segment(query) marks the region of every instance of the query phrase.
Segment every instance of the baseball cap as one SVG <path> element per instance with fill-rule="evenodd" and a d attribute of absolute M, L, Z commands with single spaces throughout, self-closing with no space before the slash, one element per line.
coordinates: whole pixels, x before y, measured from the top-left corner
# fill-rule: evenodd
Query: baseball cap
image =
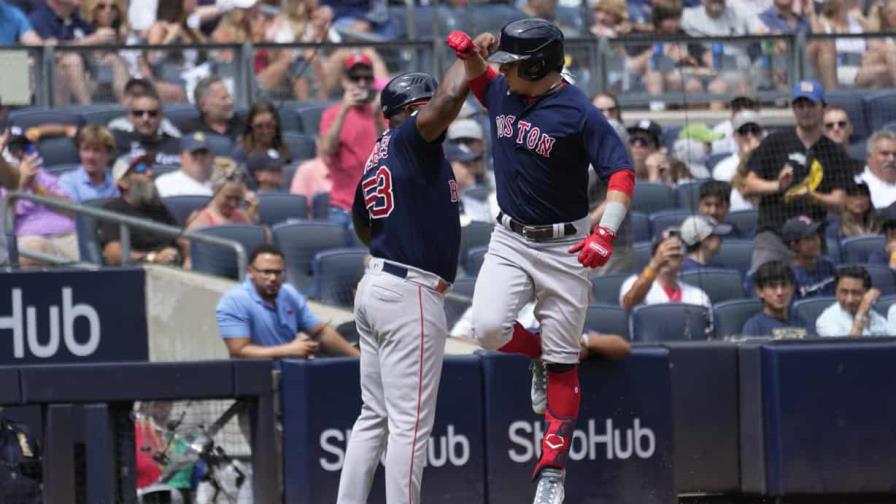
<path fill-rule="evenodd" d="M 25 135 L 24 129 L 18 126 L 11 126 L 9 129 L 9 138 L 7 142 L 8 147 L 12 149 L 17 148 L 15 147 L 22 148 L 32 143 Z"/>
<path fill-rule="evenodd" d="M 732 120 L 732 126 L 734 131 L 738 131 L 742 127 L 748 124 L 754 124 L 761 127 L 761 119 L 759 114 L 751 110 L 742 110 L 736 114 Z"/>
<path fill-rule="evenodd" d="M 689 247 L 697 244 L 711 235 L 722 236 L 728 235 L 732 230 L 732 226 L 728 224 L 718 224 L 715 220 L 710 217 L 699 215 L 694 215 L 686 218 L 682 223 L 680 227 L 680 236 L 685 245 Z"/>
<path fill-rule="evenodd" d="M 274 149 L 266 149 L 268 150 L 251 153 L 247 160 L 247 167 L 249 172 L 253 173 L 257 171 L 281 171 L 285 163 L 278 151 Z"/>
<path fill-rule="evenodd" d="M 648 119 L 643 119 L 634 125 L 628 128 L 628 133 L 632 135 L 639 132 L 647 133 L 654 141 L 656 146 L 660 146 L 660 139 L 662 135 L 662 127 L 655 122 Z"/>
<path fill-rule="evenodd" d="M 444 148 L 445 156 L 448 161 L 455 161 L 468 162 L 478 160 L 482 158 L 482 154 L 474 153 L 467 145 L 450 142 L 444 142 Z"/>
<path fill-rule="evenodd" d="M 681 129 L 678 135 L 678 139 L 692 139 L 704 143 L 710 143 L 720 139 L 724 136 L 723 134 L 712 130 L 706 123 L 699 122 L 697 123 L 691 123 Z"/>
<path fill-rule="evenodd" d="M 113 180 L 117 182 L 133 171 L 141 173 L 152 168 L 155 157 L 151 154 L 128 154 L 117 159 L 114 164 L 111 172 Z"/>
<path fill-rule="evenodd" d="M 472 119 L 463 119 L 452 122 L 447 131 L 447 140 L 455 140 L 465 138 L 480 140 L 484 140 L 484 135 L 482 127 L 478 122 Z"/>
<path fill-rule="evenodd" d="M 180 148 L 183 151 L 195 152 L 201 150 L 210 150 L 205 133 L 198 131 L 181 137 Z"/>
<path fill-rule="evenodd" d="M 345 70 L 348 71 L 352 69 L 358 65 L 363 65 L 372 68 L 373 64 L 371 58 L 365 54 L 358 52 L 354 52 L 345 60 L 344 65 Z"/>
<path fill-rule="evenodd" d="M 782 241 L 789 242 L 810 236 L 817 233 L 821 224 L 820 222 L 813 222 L 811 218 L 804 215 L 787 219 L 782 228 Z"/>
<path fill-rule="evenodd" d="M 825 96 L 824 88 L 820 82 L 816 80 L 800 80 L 793 86 L 791 96 L 793 101 L 799 98 L 805 98 L 810 100 L 814 103 L 823 103 Z"/>

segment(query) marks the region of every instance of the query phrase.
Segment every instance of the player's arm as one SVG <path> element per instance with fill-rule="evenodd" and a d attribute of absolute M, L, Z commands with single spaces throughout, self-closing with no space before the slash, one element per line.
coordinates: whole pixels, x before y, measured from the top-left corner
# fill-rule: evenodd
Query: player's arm
<path fill-rule="evenodd" d="M 454 50 L 458 59 L 464 62 L 465 74 L 471 90 L 480 102 L 484 104 L 484 95 L 490 81 L 497 77 L 497 72 L 485 62 L 485 57 L 493 50 L 497 43 L 497 39 L 490 33 L 479 34 L 474 42 L 469 35 L 461 31 L 452 31 L 446 39 L 446 44 Z"/>
<path fill-rule="evenodd" d="M 419 112 L 416 121 L 417 128 L 421 136 L 428 142 L 432 142 L 441 137 L 451 123 L 458 115 L 466 97 L 469 89 L 464 72 L 463 64 L 457 60 L 443 76 L 442 81 L 432 99 Z"/>
<path fill-rule="evenodd" d="M 568 253 L 578 253 L 578 260 L 584 266 L 592 268 L 603 266 L 609 259 L 612 254 L 612 244 L 615 239 L 617 232 L 628 211 L 635 182 L 634 171 L 630 169 L 625 169 L 614 172 L 610 177 L 607 194 L 600 220 L 591 235 L 579 242 L 569 249 Z"/>

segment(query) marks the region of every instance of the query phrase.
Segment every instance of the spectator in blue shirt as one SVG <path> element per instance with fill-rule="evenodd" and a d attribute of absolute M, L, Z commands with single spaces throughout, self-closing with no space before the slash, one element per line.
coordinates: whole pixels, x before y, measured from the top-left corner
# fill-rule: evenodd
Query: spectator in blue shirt
<path fill-rule="evenodd" d="M 746 321 L 742 330 L 742 336 L 749 337 L 801 338 L 810 334 L 809 330 L 801 320 L 790 312 L 790 306 L 795 290 L 796 279 L 792 269 L 782 261 L 778 260 L 765 263 L 757 269 L 753 276 L 756 295 L 762 300 L 762 310 Z"/>
<path fill-rule="evenodd" d="M 24 13 L 16 7 L 0 0 L 0 45 L 15 45 L 19 44 L 30 45 L 41 45 L 43 42 L 41 38 L 32 27 Z"/>
<path fill-rule="evenodd" d="M 728 235 L 731 231 L 731 226 L 727 224 L 718 224 L 713 218 L 702 215 L 694 215 L 687 218 L 682 222 L 680 230 L 680 237 L 686 248 L 686 255 L 680 271 L 687 271 L 722 266 L 713 262 L 712 258 L 719 252 L 722 237 Z"/>
<path fill-rule="evenodd" d="M 782 229 L 782 239 L 795 254 L 795 258 L 792 265 L 796 280 L 798 298 L 803 298 L 815 296 L 832 296 L 834 292 L 834 285 L 836 274 L 836 268 L 832 261 L 822 256 L 821 237 L 819 233 L 820 222 L 813 222 L 808 216 L 802 215 L 787 220 Z"/>
<path fill-rule="evenodd" d="M 60 177 L 59 183 L 75 202 L 81 202 L 94 199 L 117 198 L 120 194 L 117 186 L 111 175 L 109 166 L 115 147 L 114 137 L 108 129 L 100 125 L 91 124 L 81 128 L 77 136 L 78 151 L 81 165 L 75 170 L 64 173 Z"/>
<path fill-rule="evenodd" d="M 803 16 L 794 12 L 793 7 L 794 0 L 774 0 L 773 5 L 759 15 L 760 20 L 765 24 L 770 34 L 807 34 L 811 32 L 811 26 L 809 20 Z"/>
<path fill-rule="evenodd" d="M 244 282 L 228 291 L 218 303 L 216 313 L 219 330 L 231 356 L 235 358 L 312 358 L 320 347 L 328 353 L 349 356 L 360 356 L 359 351 L 351 345 L 335 330 L 312 314 L 305 298 L 292 286 L 284 283 L 285 271 L 284 255 L 278 248 L 270 245 L 262 245 L 250 253 L 247 276 Z"/>
<path fill-rule="evenodd" d="M 80 0 L 46 0 L 30 14 L 29 19 L 37 34 L 50 44 L 96 45 L 113 44 L 117 39 L 117 32 L 109 27 L 95 28 L 81 17 L 79 12 Z M 89 104 L 91 100 L 88 85 L 87 75 L 82 55 L 76 52 L 66 51 L 59 51 L 57 58 L 57 70 L 59 74 L 59 84 L 54 91 L 57 105 L 69 104 L 72 98 L 79 104 Z"/>

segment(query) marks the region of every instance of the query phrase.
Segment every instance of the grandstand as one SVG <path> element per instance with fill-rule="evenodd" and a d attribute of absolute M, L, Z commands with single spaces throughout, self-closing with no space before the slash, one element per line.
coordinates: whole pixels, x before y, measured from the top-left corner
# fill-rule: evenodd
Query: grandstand
<path fill-rule="evenodd" d="M 288 281 L 312 302 L 313 309 L 353 343 L 357 337 L 351 316 L 355 288 L 368 255 L 348 225 L 341 196 L 354 188 L 333 187 L 328 165 L 337 153 L 325 144 L 328 109 L 343 103 L 343 82 L 362 53 L 372 73 L 368 84 L 380 89 L 390 76 L 416 70 L 441 74 L 454 61 L 441 40 L 453 29 L 496 32 L 505 22 L 539 14 L 557 23 L 566 35 L 566 78 L 589 96 L 613 99 L 612 107 L 595 103 L 626 138 L 639 177 L 624 230 L 616 244 L 620 264 L 591 276 L 593 290 L 584 331 L 619 334 L 636 345 L 631 364 L 588 362 L 582 382 L 592 387 L 578 460 L 590 471 L 607 471 L 600 483 L 570 490 L 575 502 L 896 502 L 892 477 L 896 407 L 886 386 L 896 385 L 885 358 L 896 352 L 891 338 L 772 341 L 773 334 L 744 338 L 743 323 L 764 310 L 752 276 L 757 266 L 758 235 L 806 212 L 818 224 L 819 249 L 808 266 L 785 254 L 787 264 L 811 272 L 798 277 L 790 313 L 813 336 L 817 317 L 838 302 L 833 275 L 849 266 L 863 265 L 875 294 L 865 307 L 889 324 L 877 335 L 896 335 L 896 4 L 894 0 L 795 2 L 788 12 L 775 12 L 777 3 L 725 0 L 615 1 L 614 0 L 370 2 L 373 11 L 358 23 L 345 16 L 338 2 L 299 12 L 300 0 L 200 1 L 196 11 L 182 12 L 182 3 L 159 0 L 159 13 L 138 13 L 140 0 L 84 1 L 79 14 L 89 29 L 66 34 L 71 43 L 45 43 L 56 37 L 40 24 L 41 12 L 65 8 L 56 0 L 0 0 L 0 20 L 9 9 L 21 9 L 31 28 L 0 34 L 0 117 L 10 134 L 1 141 L 0 334 L 18 337 L 0 356 L 0 405 L 8 405 L 8 416 L 35 426 L 49 449 L 61 448 L 45 462 L 45 475 L 70 473 L 54 492 L 45 482 L 44 502 L 137 502 L 133 477 L 105 478 L 84 470 L 96 459 L 124 473 L 134 450 L 132 424 L 153 401 L 174 401 L 172 436 L 191 436 L 224 419 L 209 436 L 240 464 L 220 462 L 221 471 L 265 467 L 258 458 L 270 455 L 284 465 L 280 480 L 254 479 L 277 502 L 332 502 L 347 430 L 357 409 L 357 362 L 334 358 L 288 363 L 280 375 L 282 397 L 269 394 L 266 369 L 230 367 L 214 321 L 214 306 L 222 294 L 245 276 L 247 254 L 261 243 L 272 243 L 285 250 Z M 521 362 L 474 354 L 477 348 L 464 338 L 453 339 L 431 448 L 426 502 L 517 503 L 526 488 L 522 461 L 538 428 L 521 405 L 527 400 L 504 390 L 529 381 Z M 471 305 L 473 289 L 495 221 L 476 217 L 474 205 L 495 213 L 488 116 L 471 98 L 461 114 L 477 123 L 485 155 L 468 189 L 455 288 L 446 296 L 446 314 L 450 328 Z M 628 297 L 632 278 L 657 274 L 662 241 L 684 239 L 686 219 L 704 214 L 730 226 L 712 253 L 681 251 L 708 266 L 669 277 L 704 292 L 708 303 L 650 301 Z M 200 130 L 210 156 L 198 183 L 205 189 L 160 196 L 170 222 L 135 217 L 109 205 L 119 181 L 113 165 L 126 163 L 122 177 L 141 168 L 156 177 L 189 175 L 181 140 Z M 789 157 L 792 146 L 762 143 L 799 126 L 794 90 L 808 82 L 821 83 L 826 104 L 845 110 L 845 123 L 819 118 L 817 127 L 834 153 Z M 80 359 L 85 308 L 98 305 L 104 333 L 137 327 L 126 340 Z M 768 168 L 763 182 L 779 183 L 781 167 L 759 163 L 785 157 L 795 175 L 786 202 L 762 203 L 749 176 Z M 226 118 L 202 89 L 209 76 L 221 76 Z M 70 189 L 98 162 L 103 173 L 85 198 Z M 157 387 L 102 384 L 111 375 L 143 382 L 163 372 Z M 162 248 L 140 248 L 145 233 L 155 233 L 175 250 L 170 261 Z M 85 450 L 92 420 L 98 422 L 109 445 Z M 707 19 L 703 4 L 721 3 L 731 27 Z M 105 140 L 83 140 L 82 132 L 96 124 L 113 142 L 99 162 Z M 129 86 L 147 86 L 158 108 L 137 104 Z M 238 193 L 237 218 L 221 218 L 225 194 Z M 637 456 L 648 425 L 658 455 Z M 283 411 L 284 438 L 271 439 L 274 410 Z M 64 368 L 101 362 L 109 375 Z M 164 19 L 163 4 L 177 4 L 177 24 Z M 154 119 L 151 143 L 134 131 Z M 830 397 L 800 377 L 800 371 L 832 390 Z M 815 260 L 830 262 L 832 274 L 815 274 Z M 814 182 L 812 161 L 822 159 L 824 177 Z M 312 403 L 333 421 L 306 417 Z M 205 369 L 227 386 L 209 384 L 196 369 Z M 704 202 L 723 191 L 724 210 Z M 84 379 L 86 393 L 61 384 Z M 252 153 L 275 151 L 267 166 Z M 593 185 L 592 209 L 600 204 L 600 184 Z M 138 155 L 158 149 L 143 169 Z M 598 384 L 617 385 L 625 393 L 612 394 Z M 276 140 L 264 139 L 265 128 L 276 130 Z M 656 405 L 632 397 L 657 397 Z"/>

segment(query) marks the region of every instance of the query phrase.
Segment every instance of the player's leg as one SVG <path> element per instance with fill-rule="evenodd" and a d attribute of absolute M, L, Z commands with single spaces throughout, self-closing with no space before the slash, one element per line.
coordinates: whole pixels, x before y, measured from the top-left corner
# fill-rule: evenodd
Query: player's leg
<path fill-rule="evenodd" d="M 376 303 L 368 295 L 368 282 L 376 276 L 366 275 L 359 285 L 355 303 L 355 317 L 361 351 L 360 366 L 362 397 L 362 405 L 361 412 L 353 427 L 348 444 L 339 484 L 337 504 L 363 504 L 367 502 L 373 478 L 386 444 L 388 432 L 387 415 L 382 382 L 379 344 L 371 323 L 366 314 L 369 309 L 377 310 Z"/>
<path fill-rule="evenodd" d="M 490 244 L 477 278 L 472 305 L 474 335 L 483 348 L 510 353 L 520 353 L 536 359 L 541 353 L 540 338 L 516 322 L 518 312 L 532 297 L 533 284 L 528 272 L 532 267 L 530 259 L 525 253 L 528 249 L 525 241 L 498 225 L 492 234 Z"/>
<path fill-rule="evenodd" d="M 427 447 L 435 416 L 436 402 L 442 367 L 447 329 L 442 295 L 424 287 L 414 286 L 401 315 L 401 328 L 394 336 L 382 342 L 383 381 L 389 420 L 388 448 L 386 454 L 386 500 L 388 504 L 419 504 L 423 470 L 426 463 Z"/>

